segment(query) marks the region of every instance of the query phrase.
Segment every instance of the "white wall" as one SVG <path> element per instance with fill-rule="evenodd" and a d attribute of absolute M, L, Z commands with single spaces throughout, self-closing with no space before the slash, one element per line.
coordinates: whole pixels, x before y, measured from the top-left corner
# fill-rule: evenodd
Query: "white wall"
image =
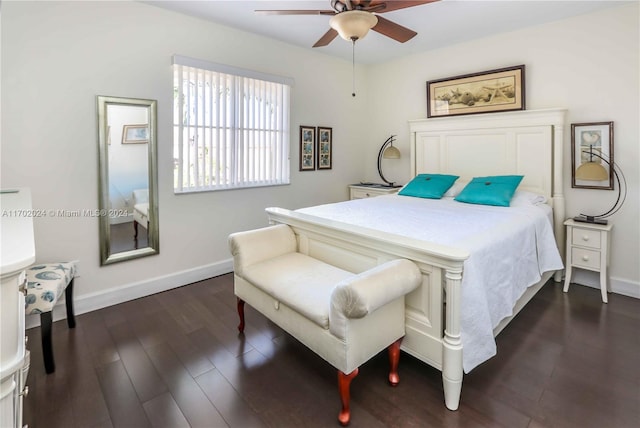
<path fill-rule="evenodd" d="M 347 184 L 361 179 L 361 163 L 358 142 L 362 134 L 357 112 L 364 111 L 366 92 L 351 98 L 351 63 L 137 2 L 2 2 L 2 133 L 1 186 L 6 187 L 31 187 L 34 209 L 95 209 L 98 205 L 98 157 L 96 95 L 158 99 L 159 193 L 160 255 L 99 267 L 98 218 L 75 218 L 47 217 L 35 219 L 37 261 L 80 259 L 76 299 L 78 312 L 118 301 L 101 293 L 121 289 L 129 298 L 231 270 L 226 237 L 232 232 L 267 225 L 264 207 L 277 206 L 292 208 L 348 199 Z M 173 88 L 171 57 L 174 53 L 260 71 L 293 77 L 291 131 L 291 186 L 180 195 L 173 194 L 172 125 Z M 333 127 L 333 170 L 298 172 L 298 128 L 300 124 Z"/>
<path fill-rule="evenodd" d="M 640 227 L 639 212 L 640 164 L 638 119 L 640 115 L 639 30 L 639 9 L 636 3 L 569 19 L 476 40 L 370 67 L 367 74 L 370 110 L 378 113 L 369 126 L 370 147 L 363 151 L 368 154 L 366 176 L 370 180 L 376 179 L 375 159 L 380 135 L 398 134 L 398 145 L 404 155 L 400 161 L 385 162 L 385 174 L 405 183 L 409 178 L 409 140 L 407 120 L 426 117 L 426 81 L 451 76 L 521 64 L 526 64 L 526 108 L 533 109 L 560 107 L 568 109 L 568 123 L 614 121 L 614 158 L 626 175 L 629 192 L 622 210 L 609 220 L 615 226 L 612 233 L 611 270 L 612 284 L 619 292 L 640 297 Z M 565 132 L 564 172 L 567 214 L 572 217 L 580 212 L 595 213 L 605 212 L 614 202 L 617 192 L 571 188 L 570 125 Z M 598 284 L 597 277 L 580 272 L 574 279 L 587 284 Z M 376 83 L 390 82 L 382 86 Z"/>

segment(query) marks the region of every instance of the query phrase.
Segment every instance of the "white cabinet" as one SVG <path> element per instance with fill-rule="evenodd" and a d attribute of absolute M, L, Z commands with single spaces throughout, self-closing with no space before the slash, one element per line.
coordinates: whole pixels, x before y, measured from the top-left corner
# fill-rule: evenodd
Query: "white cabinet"
<path fill-rule="evenodd" d="M 35 251 L 30 190 L 26 189 L 4 190 L 0 192 L 0 229 L 1 243 L 0 258 L 1 262 L 0 279 L 0 322 L 2 326 L 2 333 L 0 337 L 0 427 L 22 427 L 22 400 L 28 391 L 25 382 L 29 363 L 28 352 L 25 345 L 25 310 L 24 291 L 26 287 L 26 278 L 25 269 L 35 262 Z"/>
<path fill-rule="evenodd" d="M 603 302 L 607 303 L 608 280 L 607 272 L 609 257 L 609 233 L 612 229 L 612 225 L 605 225 L 579 222 L 569 219 L 564 223 L 567 228 L 566 253 L 566 268 L 564 288 L 564 292 L 568 291 L 573 269 L 578 268 L 599 272 L 601 293 Z"/>

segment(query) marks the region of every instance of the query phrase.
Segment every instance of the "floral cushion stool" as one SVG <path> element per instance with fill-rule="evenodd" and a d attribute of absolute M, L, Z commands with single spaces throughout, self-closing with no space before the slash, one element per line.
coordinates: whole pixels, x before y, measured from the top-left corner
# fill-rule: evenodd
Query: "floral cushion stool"
<path fill-rule="evenodd" d="M 65 297 L 68 328 L 75 328 L 75 321 L 73 309 L 73 283 L 76 270 L 75 262 L 61 262 L 63 263 L 36 264 L 27 269 L 27 293 L 25 299 L 26 306 L 25 315 L 39 314 L 41 323 L 41 333 L 43 356 L 46 374 L 55 372 L 55 365 L 52 344 L 52 310 L 64 291 Z"/>

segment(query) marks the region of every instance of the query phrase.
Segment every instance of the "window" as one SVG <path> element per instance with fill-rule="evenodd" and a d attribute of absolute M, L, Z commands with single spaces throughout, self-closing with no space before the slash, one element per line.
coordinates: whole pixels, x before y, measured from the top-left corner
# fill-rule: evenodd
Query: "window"
<path fill-rule="evenodd" d="M 173 59 L 174 75 L 174 150 L 174 192 L 178 193 L 289 184 L 290 107 L 290 91 L 294 80 L 175 55 Z"/>

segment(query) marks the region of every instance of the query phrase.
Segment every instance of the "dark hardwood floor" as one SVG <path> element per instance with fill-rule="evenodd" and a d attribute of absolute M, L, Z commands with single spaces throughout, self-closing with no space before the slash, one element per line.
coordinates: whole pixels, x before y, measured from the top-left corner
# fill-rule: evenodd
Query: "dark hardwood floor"
<path fill-rule="evenodd" d="M 133 221 L 129 222 L 110 225 L 110 237 L 111 253 L 116 253 L 133 250 L 140 248 L 144 248 L 148 246 L 148 236 L 146 228 L 138 225 L 138 236 L 136 240 L 134 225 Z"/>
<path fill-rule="evenodd" d="M 24 421 L 32 428 L 113 427 L 336 427 L 339 407 L 336 370 L 249 307 L 245 337 L 238 334 L 231 274 L 78 316 L 76 329 L 69 331 L 64 320 L 54 323 L 53 331 L 56 372 L 46 376 L 43 366 L 38 328 L 28 330 L 31 366 L 28 378 L 30 393 L 25 401 Z M 455 413 L 444 407 L 440 372 L 404 353 L 400 362 L 401 385 L 393 389 L 386 384 L 387 358 L 384 352 L 362 366 L 359 375 L 352 383 L 352 427 L 630 427 L 640 427 L 640 300 L 612 294 L 608 304 L 601 303 L 599 290 L 574 285 L 566 295 L 559 285 L 550 281 L 498 337 L 498 355 L 465 376 L 460 407 Z"/>

